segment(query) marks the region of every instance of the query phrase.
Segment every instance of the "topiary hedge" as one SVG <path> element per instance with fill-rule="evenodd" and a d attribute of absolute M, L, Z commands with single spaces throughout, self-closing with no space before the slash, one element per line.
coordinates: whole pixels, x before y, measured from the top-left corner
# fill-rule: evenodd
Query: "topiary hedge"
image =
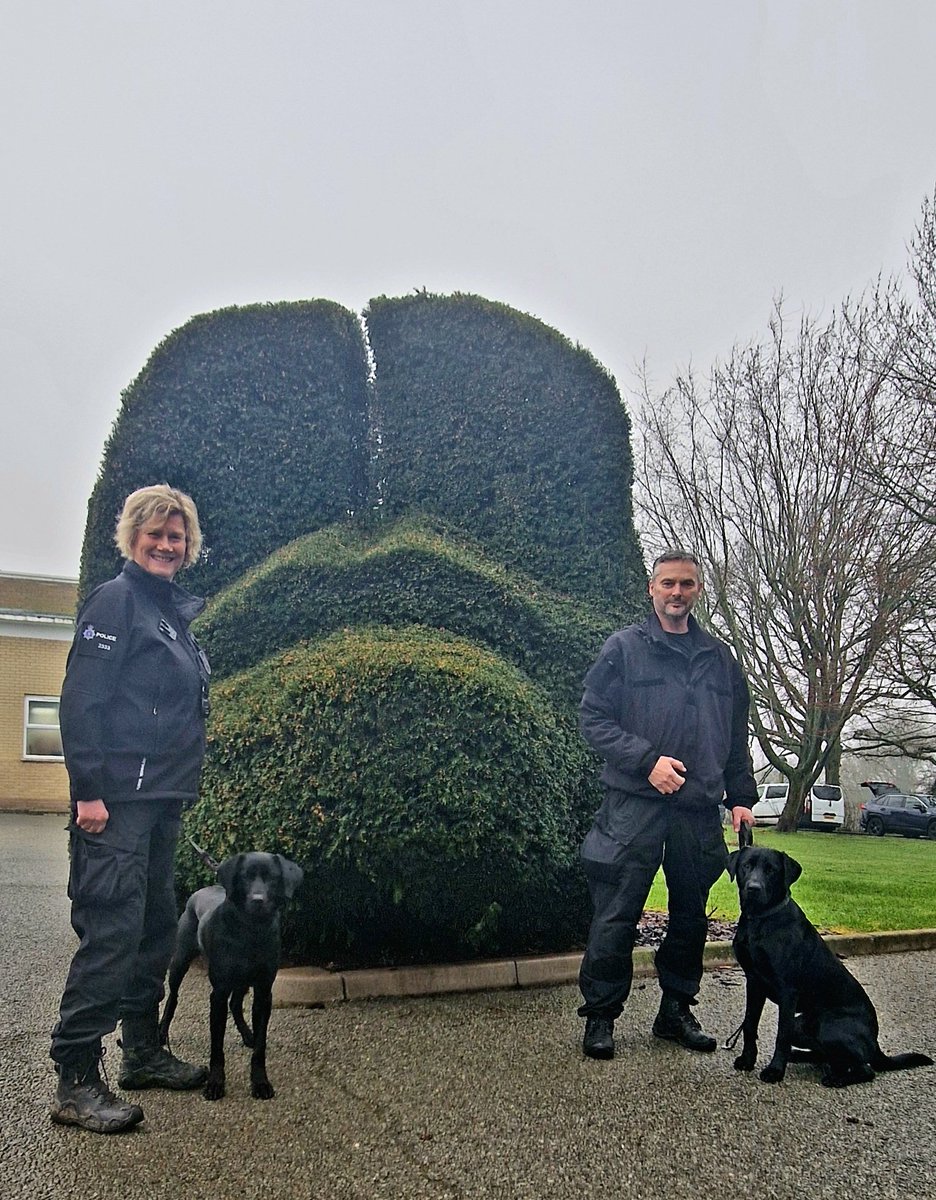
<path fill-rule="evenodd" d="M 631 517 L 629 423 L 612 379 L 587 352 L 536 320 L 476 296 L 373 300 L 366 314 L 375 373 L 358 316 L 327 301 L 234 308 L 195 318 L 160 345 L 125 396 L 89 506 L 80 582 L 83 593 L 121 567 L 112 542 L 114 519 L 128 491 L 163 479 L 193 494 L 203 521 L 206 555 L 182 580 L 193 591 L 216 598 L 199 624 L 217 678 L 203 800 L 188 819 L 197 839 L 216 856 L 257 846 L 290 854 L 309 869 L 309 884 L 287 934 L 290 953 L 318 959 L 348 952 L 369 961 L 568 946 L 584 932 L 588 902 L 574 853 L 597 801 L 597 772 L 574 727 L 582 675 L 609 631 L 645 607 L 645 577 Z M 204 882 L 203 868 L 186 849 L 180 860 L 180 891 Z"/>
<path fill-rule="evenodd" d="M 185 574 L 186 587 L 208 596 L 291 539 L 342 519 L 366 505 L 369 395 L 367 353 L 358 317 L 333 302 L 316 301 L 226 309 L 193 319 L 158 346 L 142 372 L 124 394 L 121 409 L 105 448 L 102 468 L 90 500 L 80 572 L 80 593 L 120 572 L 121 560 L 113 544 L 114 523 L 127 494 L 139 486 L 165 481 L 190 493 L 197 503 L 205 537 L 205 557 Z"/>
<path fill-rule="evenodd" d="M 607 610 L 627 609 L 645 588 L 642 558 L 632 519 L 631 498 L 632 469 L 629 422 L 612 376 L 586 351 L 541 322 L 504 305 L 467 295 L 440 296 L 420 294 L 405 298 L 372 300 L 364 316 L 376 365 L 376 420 L 380 435 L 379 484 L 385 511 L 392 516 L 420 511 L 433 514 L 471 534 L 496 559 L 573 596 L 592 599 Z"/>
<path fill-rule="evenodd" d="M 246 848 L 274 849 L 304 864 L 307 879 L 285 934 L 287 955 L 318 960 L 414 960 L 494 950 L 519 952 L 551 944 L 583 926 L 586 899 L 573 859 L 590 806 L 569 784 L 585 777 L 585 750 L 574 730 L 557 718 L 547 695 L 521 672 L 472 642 L 422 628 L 341 631 L 319 641 L 295 647 L 215 687 L 202 798 L 186 819 L 187 831 L 217 859 Z M 179 864 L 179 882 L 185 891 L 204 884 L 204 869 L 183 841 Z"/>
<path fill-rule="evenodd" d="M 317 637 L 342 627 L 378 623 L 397 626 L 419 624 L 460 634 L 498 652 L 552 692 L 573 717 L 581 696 L 582 679 L 612 625 L 613 618 L 587 603 L 564 597 L 490 560 L 478 547 L 422 517 L 368 527 L 335 526 L 289 544 L 212 600 L 196 629 L 219 677 L 244 669 L 303 638 Z"/>

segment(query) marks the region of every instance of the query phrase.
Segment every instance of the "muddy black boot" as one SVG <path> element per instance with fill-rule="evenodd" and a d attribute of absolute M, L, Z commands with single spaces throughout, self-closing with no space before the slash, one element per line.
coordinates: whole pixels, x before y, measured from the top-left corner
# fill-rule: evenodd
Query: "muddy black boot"
<path fill-rule="evenodd" d="M 698 1021 L 691 1012 L 691 1005 L 695 1002 L 687 996 L 664 992 L 658 1013 L 652 1028 L 653 1034 L 657 1037 L 674 1041 L 687 1048 L 703 1052 L 710 1052 L 716 1049 L 716 1040 L 703 1032 Z"/>
<path fill-rule="evenodd" d="M 612 1059 L 616 1050 L 613 1036 L 614 1022 L 610 1019 L 592 1016 L 587 1018 L 583 1042 L 583 1052 L 586 1056 L 597 1059 Z"/>
<path fill-rule="evenodd" d="M 119 1087 L 129 1090 L 160 1088 L 175 1090 L 188 1090 L 200 1087 L 207 1078 L 207 1068 L 187 1063 L 171 1054 L 170 1050 L 160 1044 L 158 1030 L 158 1012 L 154 1010 L 151 1014 L 129 1016 L 122 1018 L 120 1044 L 122 1051 L 122 1064 L 118 1079 Z"/>
<path fill-rule="evenodd" d="M 52 1120 L 57 1123 L 72 1125 L 98 1133 L 112 1134 L 131 1129 L 144 1119 L 143 1108 L 120 1099 L 112 1093 L 101 1078 L 98 1058 L 94 1057 L 79 1065 L 66 1063 L 57 1064 L 58 1082 L 50 1113 Z"/>

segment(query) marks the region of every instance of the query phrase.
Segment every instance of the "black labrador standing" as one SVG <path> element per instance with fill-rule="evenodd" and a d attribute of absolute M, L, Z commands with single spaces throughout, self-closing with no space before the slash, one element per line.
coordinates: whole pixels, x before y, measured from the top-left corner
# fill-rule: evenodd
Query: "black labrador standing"
<path fill-rule="evenodd" d="M 772 1060 L 759 1074 L 763 1082 L 781 1082 L 789 1060 L 807 1060 L 822 1064 L 821 1082 L 827 1087 L 841 1087 L 874 1079 L 875 1073 L 933 1064 L 927 1055 L 910 1053 L 888 1056 L 879 1049 L 877 1012 L 866 992 L 832 952 L 790 894 L 790 885 L 801 875 L 802 866 L 787 854 L 764 848 L 748 846 L 729 855 L 728 872 L 739 888 L 741 916 L 732 946 L 746 977 L 746 1008 L 742 1026 L 743 1046 L 733 1065 L 740 1070 L 753 1071 L 757 1054 L 757 1031 L 765 1002 L 768 998 L 778 1005 L 778 1031 Z"/>
<path fill-rule="evenodd" d="M 179 922 L 176 946 L 168 974 L 169 991 L 160 1023 L 160 1039 L 165 1045 L 176 1008 L 180 983 L 200 951 L 206 959 L 210 984 L 210 1069 L 203 1093 L 208 1100 L 219 1100 L 225 1093 L 224 1040 L 228 1005 L 245 1045 L 251 1048 L 251 1094 L 258 1099 L 271 1099 L 275 1094 L 266 1072 L 266 1037 L 272 1006 L 272 989 L 280 957 L 280 911 L 302 882 L 303 872 L 296 864 L 278 854 L 251 852 L 230 857 L 217 867 L 219 884 L 198 890 L 189 899 Z M 243 1001 L 249 988 L 253 988 L 252 1031 L 243 1017 Z"/>

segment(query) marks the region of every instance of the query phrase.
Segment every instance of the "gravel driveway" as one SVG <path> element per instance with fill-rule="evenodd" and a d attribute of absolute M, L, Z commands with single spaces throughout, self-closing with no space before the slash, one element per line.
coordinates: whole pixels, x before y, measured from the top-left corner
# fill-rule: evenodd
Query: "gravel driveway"
<path fill-rule="evenodd" d="M 0 1195 L 56 1200 L 275 1200 L 279 1197 L 440 1200 L 444 1198 L 613 1198 L 687 1200 L 738 1196 L 771 1200 L 924 1200 L 936 1188 L 936 1067 L 894 1074 L 840 1092 L 822 1089 L 809 1065 L 792 1065 L 782 1086 L 769 1086 L 734 1071 L 724 1041 L 740 1021 L 744 985 L 738 969 L 711 970 L 705 977 L 698 1014 L 721 1042 L 715 1055 L 695 1055 L 649 1036 L 658 993 L 654 981 L 640 980 L 618 1029 L 624 1045 L 610 1064 L 582 1059 L 576 990 L 571 986 L 349 1003 L 273 1012 L 268 1068 L 278 1096 L 267 1104 L 249 1098 L 246 1053 L 229 1033 L 229 1094 L 212 1104 L 197 1094 L 139 1093 L 148 1119 L 133 1133 L 108 1138 L 50 1124 L 47 1108 L 53 1082 L 47 1040 L 73 945 L 66 898 L 63 818 L 0 814 L 0 1004 Z M 850 960 L 879 1009 L 884 1049 L 936 1052 L 936 950 Z M 174 1030 L 174 1047 L 185 1057 L 207 1061 L 207 990 L 204 974 L 193 971 L 185 983 Z M 110 1040 L 111 1079 L 119 1052 Z"/>

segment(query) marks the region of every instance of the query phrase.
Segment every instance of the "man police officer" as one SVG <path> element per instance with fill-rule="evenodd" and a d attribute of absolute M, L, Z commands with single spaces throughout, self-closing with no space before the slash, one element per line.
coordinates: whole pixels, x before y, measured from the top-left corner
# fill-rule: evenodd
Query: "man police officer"
<path fill-rule="evenodd" d="M 692 1011 L 701 981 L 709 891 L 728 862 L 721 821 L 721 802 L 731 811 L 734 830 L 752 822 L 756 790 L 748 743 L 749 692 L 737 662 L 726 645 L 703 630 L 690 614 L 703 588 L 698 559 L 686 550 L 669 550 L 655 559 L 648 588 L 652 609 L 646 620 L 612 634 L 586 676 L 579 725 L 585 740 L 602 756 L 604 799 L 580 852 L 595 910 L 579 980 L 584 1002 L 578 1012 L 586 1021 L 582 1050 L 589 1057 L 608 1059 L 614 1055 L 613 1023 L 621 1013 L 632 982 L 632 954 L 637 928 L 654 876 L 662 863 L 668 894 L 668 929 L 654 960 L 663 995 L 652 1033 L 696 1051 L 714 1051 L 716 1040 L 703 1032 Z"/>

